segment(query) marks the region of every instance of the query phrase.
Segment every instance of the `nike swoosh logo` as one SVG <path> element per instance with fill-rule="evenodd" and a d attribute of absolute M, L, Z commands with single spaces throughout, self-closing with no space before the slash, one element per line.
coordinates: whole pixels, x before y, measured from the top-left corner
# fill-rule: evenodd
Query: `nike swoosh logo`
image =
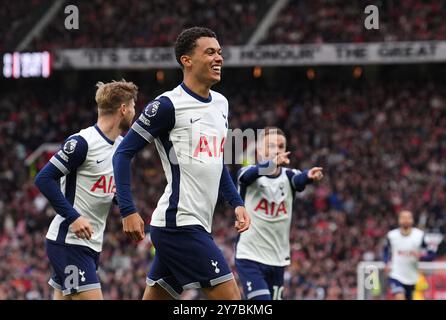
<path fill-rule="evenodd" d="M 104 161 L 105 161 L 105 159 L 100 161 L 98 160 L 96 161 L 97 163 L 98 164 Z"/>
<path fill-rule="evenodd" d="M 191 117 L 190 122 L 191 124 L 196 122 L 202 118 L 200 117 L 201 118 L 193 119 Z"/>

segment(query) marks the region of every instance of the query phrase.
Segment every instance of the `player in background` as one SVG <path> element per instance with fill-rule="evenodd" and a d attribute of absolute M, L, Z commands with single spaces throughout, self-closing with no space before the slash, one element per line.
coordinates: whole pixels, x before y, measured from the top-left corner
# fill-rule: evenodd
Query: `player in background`
<path fill-rule="evenodd" d="M 122 140 L 121 134 L 129 129 L 135 114 L 134 108 L 138 89 L 136 85 L 130 82 L 120 81 L 105 84 L 100 82 L 97 84 L 96 99 L 98 110 L 98 118 L 96 124 L 68 137 L 60 150 L 49 161 L 36 177 L 35 182 L 37 186 L 53 207 L 57 214 L 52 221 L 46 236 L 46 248 L 50 263 L 54 271 L 49 283 L 54 289 L 54 300 L 76 300 L 103 299 L 99 278 L 96 273 L 103 240 L 103 236 L 107 218 L 115 193 L 112 160 L 112 156 Z"/>
<path fill-rule="evenodd" d="M 231 271 L 221 252 L 213 240 L 211 233 L 213 214 L 219 193 L 222 193 L 224 197 L 235 210 L 236 218 L 235 226 L 239 233 L 248 229 L 250 221 L 241 199 L 226 167 L 223 162 L 223 148 L 228 128 L 228 101 L 223 95 L 210 89 L 215 83 L 220 82 L 223 59 L 220 46 L 213 31 L 206 28 L 194 27 L 185 30 L 178 36 L 175 46 L 176 59 L 183 69 L 183 82 L 171 91 L 165 92 L 149 103 L 127 134 L 113 158 L 118 200 L 123 221 L 123 229 L 133 240 L 141 240 L 144 236 L 144 223 L 133 203 L 130 185 L 130 163 L 132 158 L 149 143 L 154 142 L 160 157 L 167 181 L 167 185 L 152 216 L 150 228 L 151 239 L 156 249 L 154 260 L 146 280 L 147 284 L 143 299 L 164 299 L 179 298 L 184 289 L 202 288 L 208 299 L 240 299 L 240 293 Z"/>
<path fill-rule="evenodd" d="M 413 292 L 419 276 L 418 264 L 418 260 L 427 261 L 433 260 L 435 256 L 435 252 L 428 249 L 425 240 L 425 233 L 420 229 L 413 227 L 414 221 L 412 212 L 408 210 L 401 210 L 398 216 L 398 220 L 399 228 L 389 231 L 386 237 L 386 243 L 384 247 L 383 258 L 386 264 L 385 273 L 389 275 L 389 281 L 391 292 L 396 300 L 413 300 Z M 427 251 L 427 254 L 423 255 L 423 251 Z"/>
<path fill-rule="evenodd" d="M 286 152 L 286 138 L 284 132 L 277 128 L 266 128 L 263 135 L 259 138 L 260 145 L 258 149 L 259 164 L 241 168 L 238 174 L 239 191 L 252 220 L 250 230 L 240 235 L 236 245 L 235 263 L 240 280 L 243 286 L 244 295 L 246 299 L 261 300 L 282 299 L 284 267 L 290 264 L 290 230 L 292 215 L 292 209 L 295 192 L 303 191 L 308 183 L 321 180 L 323 177 L 322 168 L 316 167 L 302 172 L 298 170 L 283 167 L 290 163 L 289 156 L 290 152 Z"/>

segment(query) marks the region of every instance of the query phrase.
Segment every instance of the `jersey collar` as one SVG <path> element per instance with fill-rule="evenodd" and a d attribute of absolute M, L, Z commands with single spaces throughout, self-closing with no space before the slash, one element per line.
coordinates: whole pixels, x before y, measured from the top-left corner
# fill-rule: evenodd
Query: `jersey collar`
<path fill-rule="evenodd" d="M 282 173 L 282 167 L 280 167 L 279 173 L 275 175 L 267 175 L 266 177 L 271 179 L 275 179 L 279 177 Z"/>
<path fill-rule="evenodd" d="M 96 123 L 94 126 L 95 128 L 98 132 L 104 139 L 106 142 L 112 145 L 114 144 L 114 141 L 113 141 L 106 136 L 100 129 Z"/>
<path fill-rule="evenodd" d="M 208 103 L 212 101 L 212 97 L 210 92 L 208 98 L 204 98 L 200 96 L 187 87 L 183 81 L 181 84 L 181 86 L 186 92 L 187 93 L 194 98 L 204 103 Z"/>

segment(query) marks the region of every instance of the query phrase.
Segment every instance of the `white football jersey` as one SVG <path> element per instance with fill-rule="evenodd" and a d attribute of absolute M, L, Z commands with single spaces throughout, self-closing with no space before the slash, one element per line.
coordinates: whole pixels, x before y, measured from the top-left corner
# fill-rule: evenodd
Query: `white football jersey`
<path fill-rule="evenodd" d="M 63 243 L 87 246 L 97 252 L 101 252 L 106 221 L 115 193 L 115 186 L 113 174 L 112 159 L 114 153 L 123 138 L 119 136 L 114 142 L 107 138 L 96 125 L 85 129 L 67 139 L 62 149 L 51 158 L 50 162 L 66 175 L 60 179 L 61 191 L 80 215 L 86 217 L 92 225 L 94 232 L 90 240 L 78 238 L 70 229 L 64 218 L 58 214 L 53 218 L 46 237 L 51 240 Z M 69 164 L 73 157 L 85 157 L 83 163 L 76 168 L 71 168 Z M 88 145 L 80 155 L 78 149 L 82 143 Z"/>
<path fill-rule="evenodd" d="M 387 235 L 391 250 L 391 270 L 389 276 L 392 278 L 397 280 L 406 285 L 414 285 L 418 279 L 418 264 L 421 253 L 424 235 L 423 231 L 417 228 L 413 228 L 410 234 L 406 236 L 402 235 L 400 229 L 391 230 Z"/>
<path fill-rule="evenodd" d="M 290 171 L 295 175 L 301 171 L 281 168 L 281 173 L 276 177 L 262 176 L 258 178 L 252 183 L 247 186 L 239 183 L 239 191 L 245 202 L 245 206 L 251 218 L 251 225 L 249 229 L 240 235 L 236 245 L 236 259 L 247 259 L 268 265 L 275 266 L 285 266 L 290 264 L 290 228 L 292 216 L 292 208 L 295 192 L 286 171 Z M 247 166 L 240 171 L 239 178 L 243 172 L 253 166 Z"/>
<path fill-rule="evenodd" d="M 191 225 L 202 225 L 207 232 L 211 232 L 213 214 L 218 197 L 220 181 L 223 169 L 223 150 L 228 128 L 228 101 L 224 96 L 217 92 L 211 90 L 209 99 L 205 99 L 198 96 L 182 84 L 172 90 L 164 93 L 151 102 L 133 125 L 132 129 L 149 142 L 155 141 L 156 147 L 159 153 L 167 181 L 167 185 L 152 216 L 151 225 L 159 227 L 171 227 Z"/>

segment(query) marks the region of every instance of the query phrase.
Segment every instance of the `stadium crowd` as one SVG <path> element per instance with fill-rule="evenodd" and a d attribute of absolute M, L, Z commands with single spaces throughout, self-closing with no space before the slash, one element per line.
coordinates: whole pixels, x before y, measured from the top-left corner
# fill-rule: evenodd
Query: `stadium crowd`
<path fill-rule="evenodd" d="M 69 2 L 79 8 L 79 30 L 66 30 L 64 22 L 67 16 L 62 9 L 42 35 L 35 39 L 32 48 L 46 50 L 62 48 L 106 48 L 171 46 L 183 28 L 199 25 L 206 25 L 217 33 L 221 42 L 227 45 L 244 44 L 273 0 L 251 1 L 232 0 L 225 1 L 211 0 L 185 0 L 178 6 L 173 6 L 164 0 L 156 0 L 144 2 L 136 0 L 131 0 L 124 2 L 116 0 L 110 1 L 99 0 L 86 2 L 78 0 Z"/>
<path fill-rule="evenodd" d="M 10 50 L 14 49 L 11 45 L 17 41 L 17 37 L 21 35 L 21 28 L 32 22 L 34 17 L 30 12 L 38 12 L 39 8 L 45 3 L 45 0 L 33 0 L 29 1 L 9 1 L 4 3 L 0 9 L 0 34 L 2 35 L 2 39 L 0 42 L 0 52 L 6 50 Z"/>
<path fill-rule="evenodd" d="M 277 43 L 287 44 L 306 43 L 362 42 L 446 40 L 446 26 L 442 21 L 446 6 L 446 1 L 442 0 L 381 1 L 373 3 L 365 0 L 348 2 L 340 0 L 316 0 L 312 1 L 290 0 L 288 4 L 281 10 L 274 24 L 268 31 L 267 35 L 263 41 L 264 44 Z M 364 22 L 370 12 L 364 14 L 364 9 L 371 4 L 377 5 L 379 16 L 379 29 L 365 29 Z"/>
<path fill-rule="evenodd" d="M 308 186 L 296 199 L 291 234 L 292 262 L 285 274 L 284 299 L 356 299 L 356 265 L 360 260 L 381 260 L 382 238 L 389 229 L 396 226 L 396 213 L 403 205 L 412 208 L 421 227 L 427 230 L 444 232 L 446 168 L 446 89 L 438 83 L 417 84 L 409 81 L 374 83 L 355 85 L 330 82 L 311 88 L 291 82 L 265 87 L 258 83 L 243 83 L 245 89 L 240 92 L 241 81 L 234 78 L 218 86 L 230 101 L 230 128 L 261 128 L 268 125 L 277 125 L 287 132 L 292 167 L 305 168 L 316 165 L 324 167 L 325 177 L 322 183 Z M 47 283 L 50 273 L 44 247 L 44 235 L 54 212 L 33 184 L 32 175 L 45 164 L 51 154 L 44 154 L 28 169 L 23 160 L 43 142 L 62 142 L 65 137 L 94 123 L 96 117 L 93 96 L 93 87 L 86 89 L 78 85 L 75 90 L 63 89 L 56 79 L 50 84 L 28 83 L 11 90 L 0 98 L 0 190 L 0 299 L 48 299 L 52 297 Z M 140 299 L 145 286 L 145 275 L 152 261 L 153 251 L 149 235 L 139 244 L 133 243 L 123 234 L 118 209 L 114 207 L 108 220 L 99 272 L 105 299 Z M 165 184 L 162 168 L 154 146 L 150 144 L 133 162 L 133 191 L 137 206 L 147 223 Z M 213 236 L 233 268 L 234 242 L 237 236 L 233 224 L 233 211 L 220 201 L 215 211 Z M 157 87 L 156 92 L 142 82 L 136 81 L 140 89 L 137 105 L 138 111 L 152 98 L 169 87 Z M 201 298 L 195 290 L 184 293 L 184 298 Z M 240 166 L 231 166 L 233 174 Z"/>
<path fill-rule="evenodd" d="M 182 6 L 173 6 L 162 0 L 144 2 L 133 0 L 126 2 L 97 0 L 88 2 L 76 0 L 69 2 L 79 8 L 79 29 L 66 30 L 65 25 L 66 15 L 62 9 L 42 33 L 36 37 L 29 47 L 35 50 L 50 50 L 62 48 L 107 48 L 171 46 L 182 28 L 197 25 L 205 25 L 216 31 L 222 45 L 245 45 L 274 1 L 269 0 L 255 1 L 242 1 L 238 0 L 220 1 L 187 0 L 182 2 Z M 369 30 L 364 27 L 364 21 L 367 15 L 364 10 L 370 3 L 365 0 L 350 2 L 335 0 L 315 0 L 311 1 L 291 0 L 279 13 L 261 43 L 266 44 L 280 44 L 351 42 L 434 40 L 446 40 L 446 26 L 443 22 L 443 14 L 446 10 L 446 1 L 420 0 L 396 1 L 381 1 L 376 4 L 379 10 L 379 30 Z M 32 3 L 40 3 L 36 0 Z"/>

